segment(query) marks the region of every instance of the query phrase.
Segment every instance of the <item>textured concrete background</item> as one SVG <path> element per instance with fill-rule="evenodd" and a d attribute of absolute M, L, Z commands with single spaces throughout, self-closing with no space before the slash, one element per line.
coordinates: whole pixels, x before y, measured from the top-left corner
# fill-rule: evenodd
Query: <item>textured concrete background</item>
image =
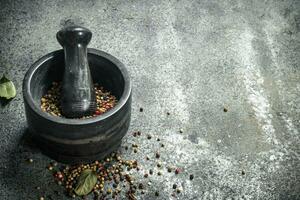
<path fill-rule="evenodd" d="M 151 154 L 159 148 L 159 143 L 144 139 L 147 133 L 160 137 L 165 146 L 161 151 L 162 162 L 184 168 L 184 173 L 176 176 L 165 173 L 160 177 L 154 177 L 144 196 L 138 196 L 139 199 L 155 199 L 154 191 L 160 189 L 161 196 L 157 199 L 174 199 L 171 195 L 173 182 L 178 183 L 184 190 L 176 199 L 300 199 L 300 150 L 299 143 L 300 121 L 300 32 L 300 1 L 274 1 L 270 0 L 244 1 L 181 0 L 175 1 L 108 1 L 53 1 L 41 0 L 37 1 L 18 0 L 14 1 L 0 0 L 0 72 L 6 71 L 17 87 L 17 97 L 8 103 L 1 103 L 0 112 L 0 199 L 38 199 L 39 195 L 44 195 L 49 199 L 66 199 L 45 168 L 50 159 L 43 155 L 23 137 L 26 128 L 21 87 L 23 76 L 31 64 L 45 54 L 60 48 L 55 37 L 56 32 L 63 26 L 73 22 L 91 28 L 93 35 L 90 47 L 107 51 L 121 60 L 129 69 L 133 83 L 133 107 L 131 131 L 140 130 L 144 135 L 137 139 L 129 135 L 124 140 L 123 145 L 138 141 L 142 149 L 135 156 L 130 152 L 124 152 L 125 158 L 136 157 L 145 168 L 153 168 L 153 164 L 144 161 L 145 154 Z M 34 163 L 29 165 L 23 160 L 33 157 Z M 188 173 L 193 173 L 195 177 L 194 181 L 188 181 Z M 42 186 L 41 191 L 34 189 L 35 186 Z M 139 107 L 143 107 L 145 112 L 139 113 Z M 224 107 L 228 108 L 228 112 L 223 112 Z M 168 110 L 172 115 L 166 116 Z M 183 133 L 179 133 L 179 129 L 183 129 Z"/>

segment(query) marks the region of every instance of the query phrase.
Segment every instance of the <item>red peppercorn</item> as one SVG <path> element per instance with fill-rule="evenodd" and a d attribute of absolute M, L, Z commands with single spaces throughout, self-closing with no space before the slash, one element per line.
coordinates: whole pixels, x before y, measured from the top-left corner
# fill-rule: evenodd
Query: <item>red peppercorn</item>
<path fill-rule="evenodd" d="M 59 173 L 61 174 L 58 174 L 58 178 L 61 179 L 63 179 L 63 174 Z"/>
<path fill-rule="evenodd" d="M 175 174 L 179 174 L 180 173 L 180 169 L 178 167 L 175 171 Z"/>
<path fill-rule="evenodd" d="M 100 115 L 101 113 L 101 111 L 100 110 L 96 110 L 95 113 L 96 115 Z"/>
<path fill-rule="evenodd" d="M 61 172 L 57 172 L 54 176 L 59 179 L 63 179 L 64 177 L 62 173 Z"/>

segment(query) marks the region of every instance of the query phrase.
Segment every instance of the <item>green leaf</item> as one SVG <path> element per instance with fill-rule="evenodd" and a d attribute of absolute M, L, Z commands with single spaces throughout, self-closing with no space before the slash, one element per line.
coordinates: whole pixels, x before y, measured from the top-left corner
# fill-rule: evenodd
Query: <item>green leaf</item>
<path fill-rule="evenodd" d="M 92 170 L 88 169 L 87 169 L 82 172 L 77 181 L 77 183 L 76 187 L 74 191 L 78 196 L 81 196 L 89 194 L 93 189 L 97 182 L 97 175 Z"/>
<path fill-rule="evenodd" d="M 2 97 L 8 99 L 14 98 L 16 95 L 16 90 L 14 85 L 13 82 L 8 79 L 3 75 L 1 79 L 0 80 L 0 97 Z"/>

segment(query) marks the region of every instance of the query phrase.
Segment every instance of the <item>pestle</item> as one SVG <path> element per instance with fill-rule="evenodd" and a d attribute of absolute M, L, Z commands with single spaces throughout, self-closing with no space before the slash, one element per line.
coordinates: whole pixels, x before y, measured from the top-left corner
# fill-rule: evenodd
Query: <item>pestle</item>
<path fill-rule="evenodd" d="M 87 46 L 91 39 L 92 35 L 91 31 L 83 27 L 77 26 L 70 26 L 64 28 L 58 32 L 56 36 L 58 41 L 64 50 L 64 54 L 65 66 L 62 84 L 62 90 L 61 105 L 62 113 L 65 117 L 70 118 L 79 118 L 84 116 L 91 115 L 96 111 L 96 100 L 93 83 L 89 67 L 87 55 Z"/>

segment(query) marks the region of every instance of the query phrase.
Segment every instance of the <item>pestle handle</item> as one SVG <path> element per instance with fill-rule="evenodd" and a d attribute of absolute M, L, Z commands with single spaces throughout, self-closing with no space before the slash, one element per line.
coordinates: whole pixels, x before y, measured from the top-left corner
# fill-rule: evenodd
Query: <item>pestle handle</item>
<path fill-rule="evenodd" d="M 83 27 L 77 26 L 69 26 L 59 31 L 56 36 L 58 41 L 64 50 L 65 62 L 65 67 L 62 84 L 62 91 L 61 104 L 62 112 L 65 117 L 72 118 L 77 118 L 82 117 L 87 115 L 91 115 L 95 112 L 96 108 L 96 100 L 93 83 L 88 63 L 87 52 L 87 46 L 91 39 L 92 35 L 91 31 Z"/>

